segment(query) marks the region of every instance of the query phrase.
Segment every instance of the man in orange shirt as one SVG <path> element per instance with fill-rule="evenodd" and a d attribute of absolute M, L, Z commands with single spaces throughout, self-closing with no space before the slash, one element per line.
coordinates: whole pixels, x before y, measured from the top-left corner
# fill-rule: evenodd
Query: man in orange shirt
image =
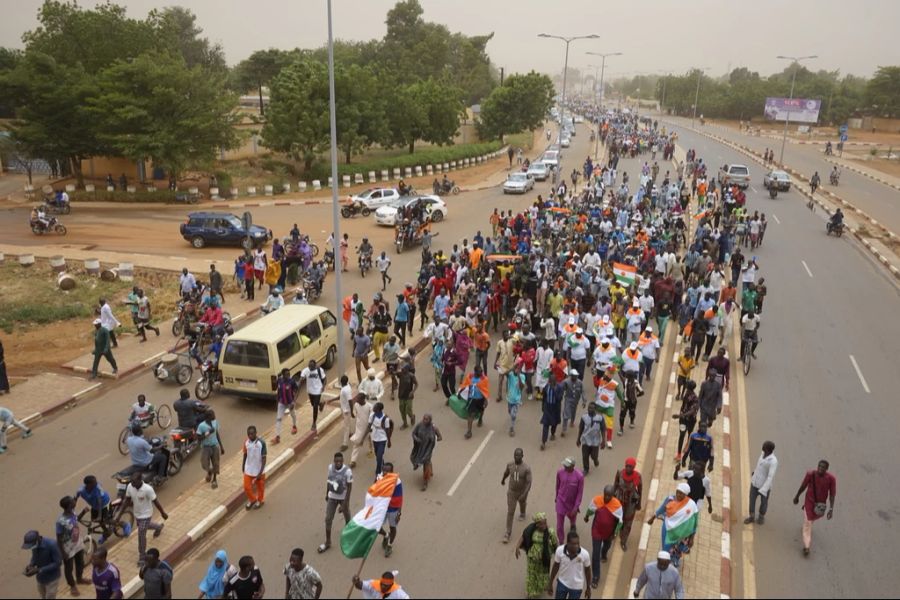
<path fill-rule="evenodd" d="M 473 341 L 475 349 L 475 361 L 474 366 L 481 366 L 483 372 L 488 373 L 487 368 L 488 354 L 491 343 L 490 336 L 486 330 L 486 320 L 477 329 L 473 337 Z"/>
<path fill-rule="evenodd" d="M 497 209 L 496 207 L 490 217 L 489 221 L 492 227 L 493 237 L 497 237 L 500 220 L 500 216 Z"/>
<path fill-rule="evenodd" d="M 475 271 L 479 268 L 484 252 L 478 245 L 477 242 L 473 244 L 473 248 L 469 255 L 471 266 L 471 270 Z"/>

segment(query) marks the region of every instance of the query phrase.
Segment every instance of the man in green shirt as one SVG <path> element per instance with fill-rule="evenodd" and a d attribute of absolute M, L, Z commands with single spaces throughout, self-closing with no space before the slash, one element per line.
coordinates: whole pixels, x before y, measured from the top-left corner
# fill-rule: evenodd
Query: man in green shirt
<path fill-rule="evenodd" d="M 741 317 L 742 317 L 749 312 L 756 310 L 756 306 L 758 294 L 753 283 L 747 283 L 742 293 L 741 304 Z"/>
<path fill-rule="evenodd" d="M 98 375 L 98 368 L 101 356 L 106 358 L 112 367 L 114 376 L 118 371 L 116 362 L 111 351 L 110 342 L 110 334 L 108 330 L 101 325 L 101 321 L 98 317 L 93 323 L 95 328 L 94 341 L 95 345 L 93 353 L 94 357 L 93 362 L 90 379 L 96 379 Z"/>

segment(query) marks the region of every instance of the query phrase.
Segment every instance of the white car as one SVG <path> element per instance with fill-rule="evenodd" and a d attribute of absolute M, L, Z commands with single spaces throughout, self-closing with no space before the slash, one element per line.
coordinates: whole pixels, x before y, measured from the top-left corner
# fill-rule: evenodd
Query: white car
<path fill-rule="evenodd" d="M 445 202 L 439 197 L 435 195 L 426 195 L 410 198 L 405 198 L 390 205 L 380 207 L 375 212 L 375 222 L 379 225 L 392 227 L 396 225 L 399 208 L 406 208 L 415 203 L 423 203 L 427 216 L 428 214 L 433 222 L 439 222 L 445 219 L 448 212 L 448 208 Z"/>
<path fill-rule="evenodd" d="M 368 209 L 373 210 L 393 203 L 399 201 L 401 197 L 398 190 L 393 188 L 372 188 L 357 195 L 350 196 L 350 202 L 360 202 Z"/>
<path fill-rule="evenodd" d="M 559 152 L 554 150 L 549 150 L 544 152 L 543 156 L 541 157 L 541 161 L 549 167 L 552 168 L 559 168 Z"/>
<path fill-rule="evenodd" d="M 542 181 L 546 180 L 550 174 L 550 170 L 548 166 L 541 161 L 536 161 L 531 163 L 526 174 L 530 176 L 533 180 Z"/>
<path fill-rule="evenodd" d="M 527 173 L 517 172 L 509 175 L 503 185 L 503 193 L 519 193 L 523 194 L 534 188 L 534 180 Z"/>
<path fill-rule="evenodd" d="M 563 136 L 559 141 L 559 143 L 562 148 L 566 148 L 570 147 L 571 141 L 570 137 L 568 136 Z"/>

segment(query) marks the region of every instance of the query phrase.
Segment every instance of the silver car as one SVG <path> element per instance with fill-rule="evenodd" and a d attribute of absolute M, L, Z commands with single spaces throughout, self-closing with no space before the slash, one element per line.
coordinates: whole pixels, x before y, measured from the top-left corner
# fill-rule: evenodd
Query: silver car
<path fill-rule="evenodd" d="M 534 180 L 525 173 L 521 172 L 517 172 L 509 175 L 503 186 L 503 193 L 519 193 L 523 194 L 534 188 Z"/>
<path fill-rule="evenodd" d="M 526 173 L 528 175 L 533 179 L 537 181 L 544 181 L 549 177 L 550 173 L 549 167 L 541 161 L 536 161 L 531 163 Z"/>
<path fill-rule="evenodd" d="M 767 190 L 774 185 L 778 191 L 789 191 L 791 187 L 791 179 L 788 173 L 782 170 L 772 170 L 764 175 L 764 186 Z"/>

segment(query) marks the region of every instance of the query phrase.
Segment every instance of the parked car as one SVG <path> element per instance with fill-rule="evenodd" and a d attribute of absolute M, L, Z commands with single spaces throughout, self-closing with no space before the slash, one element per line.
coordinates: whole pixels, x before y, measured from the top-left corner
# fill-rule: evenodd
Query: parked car
<path fill-rule="evenodd" d="M 791 186 L 791 179 L 788 173 L 782 170 L 772 170 L 764 175 L 764 186 L 767 190 L 774 185 L 778 191 L 789 191 Z"/>
<path fill-rule="evenodd" d="M 207 245 L 235 245 L 249 249 L 264 246 L 271 237 L 271 232 L 265 227 L 253 224 L 247 230 L 240 218 L 230 213 L 212 212 L 195 212 L 189 214 L 187 221 L 180 226 L 180 231 L 183 238 L 191 243 L 194 248 L 202 248 Z"/>
<path fill-rule="evenodd" d="M 718 170 L 718 182 L 722 185 L 736 185 L 745 190 L 750 184 L 750 174 L 748 166 L 737 164 L 725 165 Z"/>
<path fill-rule="evenodd" d="M 375 212 L 375 220 L 378 225 L 394 227 L 396 225 L 397 215 L 400 208 L 407 208 L 418 203 L 424 204 L 426 214 L 429 214 L 432 222 L 440 222 L 446 218 L 448 211 L 447 205 L 439 196 L 433 195 L 425 195 L 411 198 L 404 198 L 390 205 L 380 207 Z"/>
<path fill-rule="evenodd" d="M 533 180 L 542 181 L 546 180 L 550 174 L 550 169 L 543 161 L 536 161 L 531 163 L 527 171 L 527 173 Z"/>
<path fill-rule="evenodd" d="M 359 202 L 367 208 L 371 210 L 375 210 L 380 207 L 398 201 L 401 197 L 398 190 L 394 188 L 371 188 L 357 195 L 350 196 L 350 202 Z"/>
<path fill-rule="evenodd" d="M 503 186 L 503 193 L 519 193 L 523 194 L 534 188 L 534 181 L 527 173 L 517 172 L 509 175 Z"/>
<path fill-rule="evenodd" d="M 552 168 L 559 168 L 559 152 L 555 150 L 546 150 L 540 160 L 549 167 Z"/>

